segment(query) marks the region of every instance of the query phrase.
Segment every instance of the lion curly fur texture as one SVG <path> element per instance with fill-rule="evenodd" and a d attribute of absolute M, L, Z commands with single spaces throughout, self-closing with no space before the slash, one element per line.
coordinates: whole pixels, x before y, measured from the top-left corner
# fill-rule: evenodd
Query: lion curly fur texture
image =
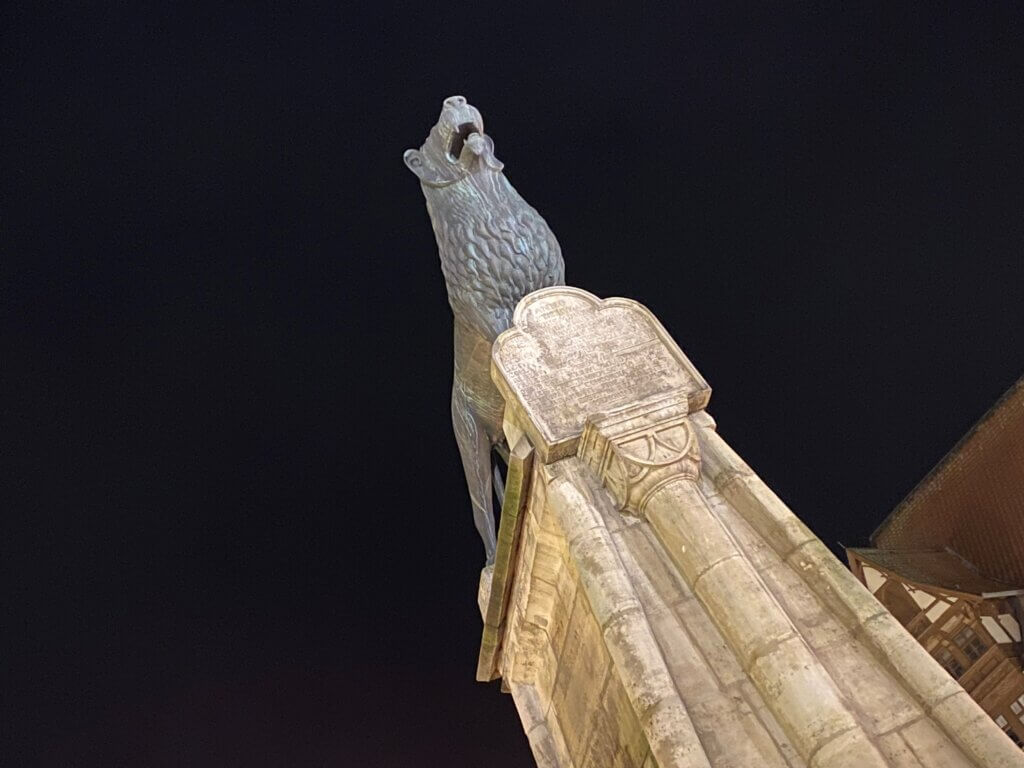
<path fill-rule="evenodd" d="M 492 486 L 492 451 L 503 444 L 502 422 L 504 402 L 489 376 L 491 346 L 498 335 L 509 327 L 515 307 L 525 295 L 541 288 L 564 284 L 564 264 L 559 243 L 541 215 L 523 199 L 502 173 L 503 164 L 495 158 L 493 141 L 484 133 L 482 115 L 459 95 L 444 101 L 440 118 L 419 150 L 407 150 L 403 159 L 420 181 L 435 235 L 448 294 L 455 321 L 452 420 L 471 499 L 476 527 L 483 541 L 488 564 L 493 562 L 496 546 L 492 488 L 502 488 L 497 479 Z"/>

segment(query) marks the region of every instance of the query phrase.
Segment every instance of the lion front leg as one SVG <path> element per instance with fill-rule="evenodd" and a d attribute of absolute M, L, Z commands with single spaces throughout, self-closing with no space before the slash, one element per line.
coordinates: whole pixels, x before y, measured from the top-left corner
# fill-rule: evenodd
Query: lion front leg
<path fill-rule="evenodd" d="M 475 524 L 484 545 L 487 565 L 493 564 L 496 548 L 496 538 L 492 499 L 491 452 L 490 441 L 479 418 L 472 409 L 471 404 L 456 384 L 452 391 L 452 418 L 455 435 L 461 457 L 472 506 Z"/>

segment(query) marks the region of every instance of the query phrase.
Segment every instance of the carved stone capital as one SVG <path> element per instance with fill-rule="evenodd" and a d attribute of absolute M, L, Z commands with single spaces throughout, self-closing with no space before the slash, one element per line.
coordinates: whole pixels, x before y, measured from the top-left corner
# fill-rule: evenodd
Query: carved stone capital
<path fill-rule="evenodd" d="M 642 517 L 648 502 L 656 492 L 670 482 L 682 477 L 696 480 L 700 471 L 700 457 L 696 431 L 689 418 L 686 397 L 671 397 L 645 401 L 626 408 L 592 416 L 587 421 L 577 455 L 591 467 L 611 493 L 622 512 Z"/>

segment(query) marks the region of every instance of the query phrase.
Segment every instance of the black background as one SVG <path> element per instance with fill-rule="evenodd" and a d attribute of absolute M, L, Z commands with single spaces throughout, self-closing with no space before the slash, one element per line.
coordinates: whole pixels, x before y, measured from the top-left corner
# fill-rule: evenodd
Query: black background
<path fill-rule="evenodd" d="M 528 766 L 532 761 L 509 696 L 473 681 L 481 625 L 474 597 L 481 558 L 449 423 L 451 324 L 433 238 L 417 181 L 401 164 L 402 150 L 421 144 L 445 96 L 461 92 L 481 109 L 508 176 L 560 237 L 570 284 L 647 303 L 711 383 L 720 432 L 829 545 L 862 544 L 888 511 L 1024 370 L 1022 17 L 1013 4 L 885 4 L 875 9 L 826 4 L 793 11 L 673 3 L 663 8 L 463 3 L 319 7 L 105 6 L 92 11 L 36 4 L 2 10 L 2 228 L 0 358 L 2 433 L 2 764 L 10 766 Z"/>

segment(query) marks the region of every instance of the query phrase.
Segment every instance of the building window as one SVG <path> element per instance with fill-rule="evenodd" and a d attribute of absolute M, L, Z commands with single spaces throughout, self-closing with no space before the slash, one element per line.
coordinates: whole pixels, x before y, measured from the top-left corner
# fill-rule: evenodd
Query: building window
<path fill-rule="evenodd" d="M 977 661 L 987 650 L 987 646 L 981 638 L 974 632 L 970 626 L 964 626 L 953 638 L 954 642 L 964 653 L 971 663 Z"/>
<path fill-rule="evenodd" d="M 1024 748 L 1024 739 L 1021 738 L 1010 725 L 1006 718 L 1002 715 L 996 715 L 995 720 L 996 724 L 1001 728 L 1018 747 Z"/>
<path fill-rule="evenodd" d="M 938 661 L 947 671 L 952 676 L 957 680 L 964 674 L 965 670 L 958 660 L 948 648 L 941 646 L 935 656 Z"/>
<path fill-rule="evenodd" d="M 1023 694 L 1010 704 L 1010 709 L 1020 722 L 1024 726 L 1024 694 Z"/>

